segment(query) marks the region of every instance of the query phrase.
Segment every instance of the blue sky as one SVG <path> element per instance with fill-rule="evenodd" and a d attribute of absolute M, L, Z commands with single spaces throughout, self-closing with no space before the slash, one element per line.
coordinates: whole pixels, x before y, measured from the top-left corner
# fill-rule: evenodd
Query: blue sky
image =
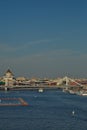
<path fill-rule="evenodd" d="M 85 0 L 1 0 L 0 3 L 0 62 L 0 75 L 2 76 L 8 68 L 11 68 L 15 76 L 36 77 L 53 77 L 53 78 L 67 75 L 71 77 L 83 77 L 87 78 L 87 1 Z"/>

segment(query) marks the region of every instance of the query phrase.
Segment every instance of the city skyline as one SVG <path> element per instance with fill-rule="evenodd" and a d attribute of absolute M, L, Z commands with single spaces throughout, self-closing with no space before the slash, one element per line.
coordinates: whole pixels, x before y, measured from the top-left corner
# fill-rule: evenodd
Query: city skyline
<path fill-rule="evenodd" d="M 87 77 L 87 1 L 85 0 L 70 0 L 60 0 L 62 1 L 52 0 L 51 1 L 45 0 L 43 1 L 39 0 L 35 1 L 35 0 L 31 1 L 25 0 L 4 0 L 0 2 L 0 14 L 1 18 L 0 23 L 0 62 L 0 76 L 9 68 L 11 69 L 13 73 L 17 76 L 34 77 L 53 77 L 64 76 L 66 75 L 72 77 Z"/>

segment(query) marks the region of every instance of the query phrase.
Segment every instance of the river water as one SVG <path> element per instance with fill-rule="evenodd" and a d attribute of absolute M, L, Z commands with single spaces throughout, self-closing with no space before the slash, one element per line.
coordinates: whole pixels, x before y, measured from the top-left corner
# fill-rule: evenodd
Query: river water
<path fill-rule="evenodd" d="M 0 130 L 87 130 L 87 97 L 80 96 L 72 94 L 61 92 L 63 91 L 59 90 L 55 89 L 57 90 L 45 90 L 43 91 L 45 92 L 41 93 L 36 90 L 15 91 L 11 91 L 3 92 L 5 91 L 0 91 L 0 99 L 1 97 L 6 98 L 22 98 L 30 105 L 26 106 L 0 106 Z M 73 116 L 72 111 L 74 111 L 75 112 Z"/>

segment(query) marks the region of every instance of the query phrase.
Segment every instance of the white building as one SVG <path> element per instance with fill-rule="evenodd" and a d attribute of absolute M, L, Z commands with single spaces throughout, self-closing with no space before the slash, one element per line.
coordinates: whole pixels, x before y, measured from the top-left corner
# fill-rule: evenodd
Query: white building
<path fill-rule="evenodd" d="M 3 78 L 5 82 L 5 86 L 13 86 L 14 80 L 14 76 L 10 69 L 8 69 L 5 74 Z"/>

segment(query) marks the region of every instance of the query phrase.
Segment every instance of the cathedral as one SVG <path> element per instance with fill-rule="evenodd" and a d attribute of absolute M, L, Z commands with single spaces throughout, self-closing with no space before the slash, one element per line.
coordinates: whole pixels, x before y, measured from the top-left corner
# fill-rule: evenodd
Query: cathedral
<path fill-rule="evenodd" d="M 8 69 L 3 77 L 3 78 L 5 82 L 5 86 L 13 86 L 14 82 L 14 76 L 10 69 Z"/>

